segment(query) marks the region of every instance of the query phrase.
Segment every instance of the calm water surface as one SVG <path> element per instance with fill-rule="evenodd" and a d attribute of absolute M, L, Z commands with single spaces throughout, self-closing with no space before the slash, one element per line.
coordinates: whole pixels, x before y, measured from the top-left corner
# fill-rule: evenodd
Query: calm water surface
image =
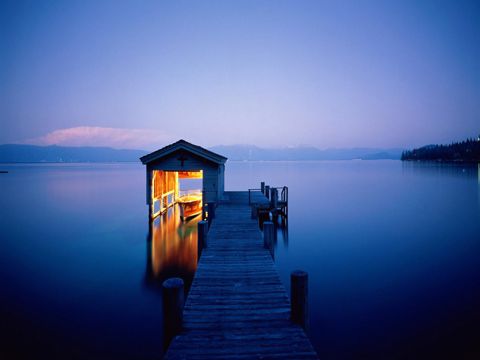
<path fill-rule="evenodd" d="M 322 359 L 369 359 L 480 358 L 480 316 L 480 169 L 476 166 L 463 166 L 403 163 L 396 161 L 343 161 L 339 162 L 228 162 L 226 168 L 226 190 L 244 190 L 257 187 L 262 180 L 274 186 L 289 185 L 290 201 L 288 229 L 279 232 L 275 250 L 275 261 L 284 284 L 288 289 L 289 273 L 298 268 L 309 271 L 311 323 L 310 337 Z M 140 164 L 73 164 L 69 165 L 1 165 L 0 170 L 8 170 L 9 174 L 0 174 L 0 327 L 1 335 L 0 358 L 38 357 L 56 359 L 159 359 L 162 354 L 162 302 L 160 288 L 162 280 L 171 276 L 181 276 L 190 284 L 196 265 L 196 220 L 182 224 L 174 207 L 149 230 L 145 200 L 145 171 Z"/>

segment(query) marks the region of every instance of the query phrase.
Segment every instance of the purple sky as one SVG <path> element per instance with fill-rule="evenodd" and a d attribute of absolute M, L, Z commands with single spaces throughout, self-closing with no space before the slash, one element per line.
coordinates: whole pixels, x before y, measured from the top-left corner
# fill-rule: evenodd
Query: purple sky
<path fill-rule="evenodd" d="M 206 146 L 240 143 L 270 146 L 314 145 L 320 148 L 364 146 L 373 147 L 407 147 L 446 142 L 477 136 L 480 132 L 480 1 L 247 1 L 97 1 L 1 1 L 0 9 L 0 143 L 18 142 L 39 144 L 92 145 L 154 149 L 181 138 Z"/>

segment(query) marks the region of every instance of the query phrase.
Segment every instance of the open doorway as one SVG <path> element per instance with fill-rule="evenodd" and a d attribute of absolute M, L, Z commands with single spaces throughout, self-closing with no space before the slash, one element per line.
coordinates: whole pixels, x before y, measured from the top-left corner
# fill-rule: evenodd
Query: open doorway
<path fill-rule="evenodd" d="M 203 170 L 193 171 L 174 171 L 154 170 L 152 182 L 152 197 L 151 201 L 152 211 L 152 219 L 168 210 L 172 206 L 178 204 L 179 208 L 179 216 L 182 221 L 187 221 L 201 214 L 203 209 L 203 197 L 202 193 L 203 185 Z"/>

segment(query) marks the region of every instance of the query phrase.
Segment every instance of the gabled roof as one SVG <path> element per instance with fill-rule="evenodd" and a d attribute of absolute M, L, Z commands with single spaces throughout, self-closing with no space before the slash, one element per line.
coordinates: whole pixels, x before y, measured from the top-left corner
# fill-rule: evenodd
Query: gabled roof
<path fill-rule="evenodd" d="M 182 139 L 178 141 L 153 152 L 142 157 L 140 159 L 143 164 L 146 164 L 155 161 L 172 153 L 178 150 L 184 150 L 191 153 L 215 163 L 220 164 L 224 164 L 228 158 L 208 150 L 204 148 L 190 143 Z"/>

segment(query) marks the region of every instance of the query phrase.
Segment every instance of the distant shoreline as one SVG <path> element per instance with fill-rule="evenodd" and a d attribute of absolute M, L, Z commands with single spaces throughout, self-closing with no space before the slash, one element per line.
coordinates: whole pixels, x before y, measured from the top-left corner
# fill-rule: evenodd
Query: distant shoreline
<path fill-rule="evenodd" d="M 462 142 L 458 142 L 447 145 L 429 145 L 419 148 L 403 152 L 401 158 L 402 161 L 426 161 L 441 162 L 464 163 L 470 162 L 473 163 L 480 163 L 480 136 L 476 139 L 468 139 Z"/>
<path fill-rule="evenodd" d="M 227 160 L 228 162 L 243 163 L 261 163 L 266 162 L 270 163 L 275 162 L 282 162 L 343 162 L 356 161 L 360 162 L 387 161 L 402 161 L 399 159 L 319 159 L 291 160 L 287 159 L 283 160 L 240 160 L 237 159 L 233 160 Z M 35 165 L 44 165 L 61 164 L 65 165 L 74 164 L 141 164 L 141 161 L 78 161 L 64 162 L 42 161 L 37 162 L 31 161 L 26 161 L 24 162 L 0 162 L 0 165 L 26 165 L 30 164 Z"/>
<path fill-rule="evenodd" d="M 402 162 L 419 163 L 427 163 L 448 164 L 480 164 L 480 160 L 464 160 L 460 159 L 450 160 L 436 159 L 438 160 L 422 159 L 401 159 Z"/>
<path fill-rule="evenodd" d="M 137 161 L 56 161 L 58 162 L 52 161 L 8 161 L 6 162 L 0 162 L 1 165 L 25 164 L 113 164 L 132 163 L 137 163 Z M 139 159 L 138 163 L 141 163 Z"/>

